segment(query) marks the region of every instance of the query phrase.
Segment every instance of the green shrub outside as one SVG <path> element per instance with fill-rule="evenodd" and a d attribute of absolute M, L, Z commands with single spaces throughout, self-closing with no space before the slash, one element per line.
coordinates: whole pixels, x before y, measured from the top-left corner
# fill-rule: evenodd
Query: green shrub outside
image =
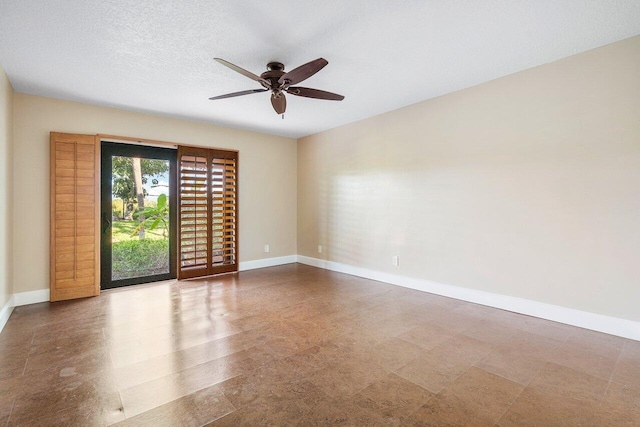
<path fill-rule="evenodd" d="M 146 276 L 167 273 L 169 272 L 169 240 L 146 239 L 138 240 L 137 239 L 112 243 L 112 266 L 113 280 L 123 279 L 131 277 Z"/>

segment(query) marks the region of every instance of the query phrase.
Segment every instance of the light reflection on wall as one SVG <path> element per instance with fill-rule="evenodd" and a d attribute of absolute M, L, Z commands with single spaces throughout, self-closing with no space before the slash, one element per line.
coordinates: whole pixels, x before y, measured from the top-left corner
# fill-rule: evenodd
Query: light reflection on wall
<path fill-rule="evenodd" d="M 640 111 L 638 64 L 640 38 L 636 37 L 582 54 L 300 139 L 298 143 L 298 254 L 374 270 L 539 301 L 580 310 L 640 321 L 637 307 L 639 268 L 636 260 L 640 241 L 637 214 L 640 209 L 640 154 L 638 118 Z M 391 257 L 400 256 L 400 266 L 393 267 Z M 323 244 L 323 253 L 317 253 L 317 244 Z"/>

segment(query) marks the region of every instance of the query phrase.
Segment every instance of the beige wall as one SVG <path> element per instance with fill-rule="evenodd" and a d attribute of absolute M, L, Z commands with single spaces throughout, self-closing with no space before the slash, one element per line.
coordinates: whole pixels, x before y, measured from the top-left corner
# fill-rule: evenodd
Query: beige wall
<path fill-rule="evenodd" d="M 103 133 L 239 150 L 240 162 L 240 262 L 296 254 L 296 140 L 204 124 L 70 102 L 16 93 L 14 103 L 14 247 L 14 293 L 49 288 L 49 131 L 90 134 Z M 270 244 L 270 253 L 264 253 L 264 244 Z"/>
<path fill-rule="evenodd" d="M 298 145 L 298 253 L 370 269 L 533 300 L 627 319 L 640 321 L 640 36 L 402 109 L 301 139 Z M 392 267 L 392 255 L 400 256 L 400 267 Z M 322 254 L 317 253 L 317 244 L 325 246 Z"/>
<path fill-rule="evenodd" d="M 12 146 L 13 134 L 12 130 L 13 116 L 13 89 L 3 69 L 0 66 L 0 310 L 10 298 L 12 293 L 12 235 L 11 231 L 12 211 L 11 207 L 12 203 Z"/>

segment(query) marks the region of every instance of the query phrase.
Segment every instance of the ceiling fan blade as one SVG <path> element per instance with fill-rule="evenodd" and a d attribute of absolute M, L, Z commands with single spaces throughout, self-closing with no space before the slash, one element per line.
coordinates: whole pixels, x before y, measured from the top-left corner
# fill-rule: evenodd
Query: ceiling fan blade
<path fill-rule="evenodd" d="M 235 71 L 255 81 L 263 83 L 270 84 L 266 80 L 257 75 L 246 70 L 221 58 L 213 58 L 218 62 Z"/>
<path fill-rule="evenodd" d="M 213 97 L 209 98 L 209 100 L 215 100 L 228 98 L 246 95 L 255 93 L 264 92 L 268 90 L 266 89 L 251 89 L 253 90 L 248 90 L 237 92 L 227 94 Z"/>
<path fill-rule="evenodd" d="M 340 101 L 344 99 L 344 96 L 326 91 L 311 88 L 301 87 L 289 87 L 287 93 L 298 96 L 327 100 L 331 100 Z"/>
<path fill-rule="evenodd" d="M 328 61 L 323 58 L 319 58 L 315 60 L 310 62 L 309 62 L 294 69 L 286 73 L 279 78 L 278 83 L 283 84 L 286 80 L 291 85 L 296 84 L 305 80 L 315 74 L 328 64 Z"/>
<path fill-rule="evenodd" d="M 279 95 L 272 93 L 271 100 L 272 105 L 277 114 L 284 114 L 286 109 L 286 100 L 285 96 L 283 92 L 280 92 Z"/>

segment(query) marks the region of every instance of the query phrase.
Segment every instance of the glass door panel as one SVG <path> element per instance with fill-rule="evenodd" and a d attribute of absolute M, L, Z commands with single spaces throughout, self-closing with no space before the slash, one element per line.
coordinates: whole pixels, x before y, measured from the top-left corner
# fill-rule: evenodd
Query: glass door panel
<path fill-rule="evenodd" d="M 176 163 L 175 150 L 161 148 L 102 142 L 102 214 L 103 220 L 101 250 L 101 285 L 102 289 L 175 278 L 175 177 Z"/>

